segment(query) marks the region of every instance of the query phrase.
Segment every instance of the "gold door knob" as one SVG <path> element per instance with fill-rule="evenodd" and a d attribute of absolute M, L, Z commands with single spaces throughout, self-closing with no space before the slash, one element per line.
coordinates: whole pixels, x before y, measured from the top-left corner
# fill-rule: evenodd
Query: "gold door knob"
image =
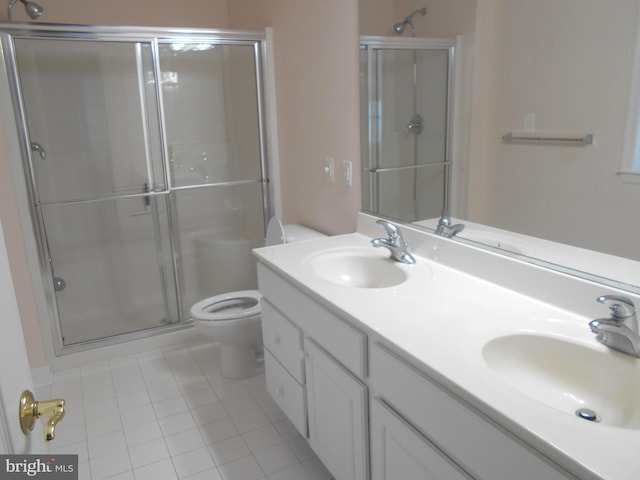
<path fill-rule="evenodd" d="M 44 439 L 47 443 L 55 438 L 55 426 L 63 419 L 65 412 L 65 401 L 61 399 L 57 399 L 37 402 L 30 390 L 26 390 L 21 394 L 19 409 L 20 425 L 24 434 L 28 434 L 35 426 L 36 420 L 42 416 L 49 418 L 45 427 Z"/>

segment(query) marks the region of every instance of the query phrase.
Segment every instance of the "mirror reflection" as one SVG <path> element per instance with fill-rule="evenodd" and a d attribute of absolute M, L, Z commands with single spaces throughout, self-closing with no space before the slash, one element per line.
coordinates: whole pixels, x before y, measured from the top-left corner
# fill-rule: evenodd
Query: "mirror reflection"
<path fill-rule="evenodd" d="M 418 146 L 432 131 L 408 128 L 415 114 L 421 114 L 425 100 L 413 101 L 412 84 L 404 88 L 404 97 L 377 98 L 361 116 L 369 127 L 363 145 L 363 186 L 363 209 L 435 229 L 442 206 L 448 209 L 454 222 L 463 222 L 467 227 L 456 236 L 522 255 L 534 257 L 600 276 L 640 286 L 640 263 L 622 262 L 622 258 L 640 261 L 640 216 L 636 211 L 640 201 L 640 167 L 635 169 L 632 156 L 636 144 L 638 107 L 633 85 L 639 83 L 637 52 L 640 0 L 615 0 L 604 4 L 596 0 L 508 0 L 394 1 L 360 0 L 360 35 L 414 40 L 410 37 L 455 40 L 455 78 L 452 87 L 455 97 L 449 111 L 450 159 L 433 160 L 433 149 Z M 421 168 L 401 170 L 394 181 L 399 193 L 393 197 L 379 180 L 371 181 L 371 158 L 380 155 L 376 165 L 422 165 L 438 161 L 451 162 L 451 175 L 444 174 L 446 188 L 420 179 Z M 391 75 L 390 62 L 368 71 L 369 77 L 384 74 L 398 82 L 412 72 L 413 54 L 406 50 L 407 59 L 393 62 L 398 71 Z M 429 83 L 430 73 L 415 68 L 416 84 Z M 584 258 L 578 259 L 561 245 L 584 248 Z M 411 26 L 398 33 L 394 26 L 409 19 Z M 527 138 L 518 142 L 503 139 L 508 134 Z M 578 141 L 587 135 L 593 135 L 593 144 Z M 427 14 L 409 16 L 424 6 Z M 382 119 L 381 112 L 391 112 L 389 121 Z M 618 269 L 610 270 L 607 266 L 619 261 Z M 421 197 L 429 204 L 417 208 Z M 621 280 L 619 269 L 626 270 Z M 598 257 L 593 251 L 608 255 Z"/>

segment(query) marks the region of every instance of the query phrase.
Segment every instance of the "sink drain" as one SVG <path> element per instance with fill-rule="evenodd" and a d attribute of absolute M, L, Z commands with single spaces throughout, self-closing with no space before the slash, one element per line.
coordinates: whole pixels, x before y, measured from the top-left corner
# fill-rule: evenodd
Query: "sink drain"
<path fill-rule="evenodd" d="M 595 411 L 587 408 L 581 408 L 575 411 L 576 415 L 581 418 L 589 421 L 596 422 L 600 421 L 600 419 Z"/>

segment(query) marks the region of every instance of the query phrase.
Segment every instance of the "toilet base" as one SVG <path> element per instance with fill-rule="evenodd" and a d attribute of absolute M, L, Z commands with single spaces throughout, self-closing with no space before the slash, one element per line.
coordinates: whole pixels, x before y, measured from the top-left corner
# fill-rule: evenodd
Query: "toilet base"
<path fill-rule="evenodd" d="M 245 346 L 227 345 L 219 344 L 220 356 L 220 367 L 222 376 L 231 379 L 240 379 L 250 377 L 264 372 L 264 359 L 257 351 L 255 345 Z"/>

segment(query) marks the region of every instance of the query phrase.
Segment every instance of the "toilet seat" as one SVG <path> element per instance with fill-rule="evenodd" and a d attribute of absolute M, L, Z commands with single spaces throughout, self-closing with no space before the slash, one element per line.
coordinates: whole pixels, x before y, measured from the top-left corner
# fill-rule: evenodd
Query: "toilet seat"
<path fill-rule="evenodd" d="M 195 319 L 203 321 L 226 321 L 231 322 L 248 318 L 253 316 L 260 315 L 261 311 L 260 302 L 262 296 L 258 290 L 245 290 L 227 293 L 207 298 L 193 305 L 190 310 L 191 316 Z"/>

